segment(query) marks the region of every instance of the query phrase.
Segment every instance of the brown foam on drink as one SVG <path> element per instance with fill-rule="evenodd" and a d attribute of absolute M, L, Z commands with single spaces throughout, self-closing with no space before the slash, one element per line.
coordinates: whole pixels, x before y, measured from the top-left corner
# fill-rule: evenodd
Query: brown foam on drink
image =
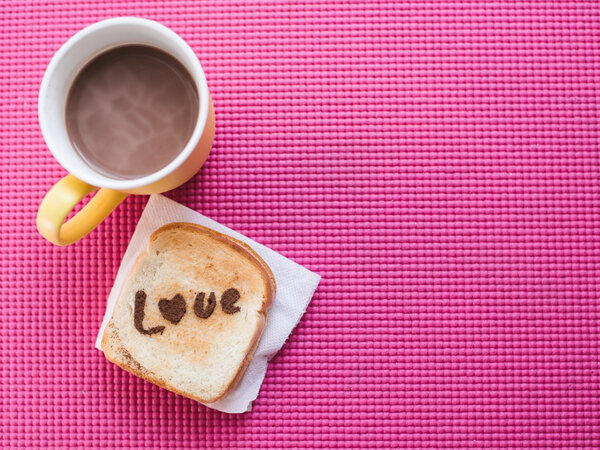
<path fill-rule="evenodd" d="M 181 152 L 192 135 L 198 117 L 199 101 L 195 83 L 188 71 L 179 61 L 165 52 L 153 47 L 141 45 L 126 45 L 106 51 L 92 60 L 79 72 L 70 89 L 65 110 L 66 124 L 70 139 L 84 161 L 96 171 L 113 178 L 130 179 L 137 178 L 154 173 L 169 164 Z"/>

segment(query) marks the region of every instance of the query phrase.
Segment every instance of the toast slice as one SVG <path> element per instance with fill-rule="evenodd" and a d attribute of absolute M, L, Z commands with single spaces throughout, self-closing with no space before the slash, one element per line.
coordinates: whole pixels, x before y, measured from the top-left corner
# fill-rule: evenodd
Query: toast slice
<path fill-rule="evenodd" d="M 171 223 L 160 228 L 150 237 L 147 249 L 139 256 L 122 290 L 103 336 L 101 347 L 107 359 L 135 375 L 171 391 L 204 403 L 212 403 L 226 395 L 240 380 L 253 355 L 266 323 L 267 311 L 275 295 L 275 283 L 273 274 L 265 262 L 246 244 L 206 228 L 191 223 Z"/>

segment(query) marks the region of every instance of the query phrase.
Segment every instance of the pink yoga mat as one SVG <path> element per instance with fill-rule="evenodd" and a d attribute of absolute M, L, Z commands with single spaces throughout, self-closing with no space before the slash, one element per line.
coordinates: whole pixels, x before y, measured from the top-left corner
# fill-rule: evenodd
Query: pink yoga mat
<path fill-rule="evenodd" d="M 13 1 L 0 4 L 1 185 L 2 315 L 0 330 L 0 440 L 2 447 L 157 448 L 196 447 L 221 448 L 341 447 L 346 448 L 600 446 L 600 210 L 600 3 L 593 1 L 484 2 L 458 1 L 356 2 L 84 1 Z M 42 196 L 65 172 L 47 151 L 37 121 L 37 94 L 43 72 L 54 52 L 75 32 L 94 21 L 127 14 L 161 21 L 188 41 L 204 66 L 216 111 L 217 130 L 214 148 L 200 174 L 168 195 L 324 276 L 303 320 L 271 364 L 253 411 L 239 417 L 219 413 L 138 379 L 107 362 L 93 346 L 116 270 L 147 198 L 131 197 L 88 238 L 68 248 L 56 248 L 37 235 L 34 218 Z"/>

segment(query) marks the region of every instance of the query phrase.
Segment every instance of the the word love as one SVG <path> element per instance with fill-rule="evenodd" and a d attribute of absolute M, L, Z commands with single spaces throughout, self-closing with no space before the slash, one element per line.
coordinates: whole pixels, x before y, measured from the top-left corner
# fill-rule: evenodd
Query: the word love
<path fill-rule="evenodd" d="M 162 316 L 168 321 L 174 324 L 178 324 L 181 320 L 187 311 L 187 306 L 184 298 L 181 294 L 177 294 L 171 299 L 160 298 L 158 306 Z M 143 325 L 145 314 L 146 293 L 142 290 L 138 290 L 135 295 L 134 318 L 134 325 L 137 331 L 145 335 L 151 335 L 164 332 L 165 326 L 158 326 L 146 329 Z M 193 306 L 194 313 L 198 318 L 207 319 L 211 316 L 215 309 L 217 301 L 215 293 L 211 291 L 207 298 L 205 292 L 201 292 L 196 295 Z M 230 288 L 223 293 L 220 300 L 221 309 L 227 314 L 234 314 L 240 311 L 240 307 L 234 304 L 241 298 L 238 289 Z"/>

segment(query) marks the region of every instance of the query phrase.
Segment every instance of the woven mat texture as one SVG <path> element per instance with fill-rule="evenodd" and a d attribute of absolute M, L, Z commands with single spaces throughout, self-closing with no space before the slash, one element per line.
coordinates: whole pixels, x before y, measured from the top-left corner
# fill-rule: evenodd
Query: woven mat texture
<path fill-rule="evenodd" d="M 194 447 L 220 448 L 341 447 L 600 447 L 599 287 L 600 283 L 600 3 L 593 1 L 390 1 L 386 2 L 270 1 L 46 1 L 6 1 L 0 4 L 0 100 L 2 280 L 0 440 L 2 447 L 159 448 Z M 213 152 L 198 175 L 168 196 L 266 245 L 324 277 L 301 323 L 271 364 L 253 412 L 240 416 L 221 414 L 138 379 L 108 363 L 93 345 L 115 273 L 147 198 L 130 196 L 88 239 L 67 248 L 55 248 L 35 232 L 35 213 L 43 195 L 65 172 L 46 149 L 37 120 L 37 95 L 43 72 L 54 52 L 75 32 L 94 21 L 127 14 L 158 20 L 186 38 L 204 66 L 216 110 L 217 130 Z"/>

